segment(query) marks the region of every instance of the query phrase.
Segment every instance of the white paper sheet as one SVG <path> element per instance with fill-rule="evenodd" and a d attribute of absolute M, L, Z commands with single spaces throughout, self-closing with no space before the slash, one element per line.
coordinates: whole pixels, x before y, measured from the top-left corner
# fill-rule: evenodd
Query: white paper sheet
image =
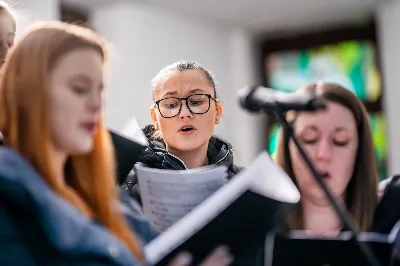
<path fill-rule="evenodd" d="M 195 169 L 178 171 L 174 170 L 165 170 L 146 168 L 137 165 L 136 171 L 141 193 L 141 197 L 144 211 L 147 216 L 156 228 L 161 231 L 165 230 L 188 213 L 216 191 L 227 182 L 227 168 L 223 166 L 213 167 L 207 167 Z"/>

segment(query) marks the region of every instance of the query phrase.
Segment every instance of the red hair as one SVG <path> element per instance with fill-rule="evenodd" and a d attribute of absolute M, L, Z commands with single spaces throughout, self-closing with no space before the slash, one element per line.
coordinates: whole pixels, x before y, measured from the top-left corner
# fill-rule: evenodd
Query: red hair
<path fill-rule="evenodd" d="M 88 154 L 77 156 L 70 156 L 66 168 L 68 174 L 68 184 L 56 176 L 55 171 L 52 167 L 52 159 L 50 155 L 51 140 L 48 85 L 49 77 L 54 66 L 60 58 L 75 49 L 84 48 L 90 48 L 101 54 L 106 63 L 106 53 L 105 44 L 99 36 L 89 29 L 60 22 L 44 22 L 36 25 L 29 29 L 11 51 L 5 62 L 3 77 L 0 84 L 0 130 L 3 134 L 5 143 L 24 156 L 55 192 L 68 201 L 88 217 L 93 217 L 102 223 L 115 235 L 142 261 L 143 256 L 138 243 L 118 207 L 119 203 L 115 179 L 114 151 L 110 135 L 101 122 L 94 136 L 94 149 Z"/>

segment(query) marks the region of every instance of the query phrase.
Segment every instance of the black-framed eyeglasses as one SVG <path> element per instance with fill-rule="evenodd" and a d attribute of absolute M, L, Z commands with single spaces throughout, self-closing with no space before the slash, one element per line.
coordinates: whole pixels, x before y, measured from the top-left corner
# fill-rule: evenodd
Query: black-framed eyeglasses
<path fill-rule="evenodd" d="M 172 97 L 161 99 L 155 102 L 155 104 L 160 113 L 162 117 L 167 118 L 171 118 L 179 115 L 181 111 L 182 107 L 182 101 L 185 100 L 187 107 L 192 114 L 204 114 L 208 112 L 210 108 L 210 103 L 212 99 L 217 102 L 218 100 L 210 94 L 194 94 L 184 98 Z"/>

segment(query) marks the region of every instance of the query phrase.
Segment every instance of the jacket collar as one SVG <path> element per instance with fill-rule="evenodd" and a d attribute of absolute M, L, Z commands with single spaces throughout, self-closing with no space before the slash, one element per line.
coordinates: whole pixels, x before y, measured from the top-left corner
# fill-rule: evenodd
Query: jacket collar
<path fill-rule="evenodd" d="M 187 169 L 183 161 L 177 157 L 171 154 L 166 150 L 164 141 L 161 137 L 156 134 L 155 135 L 156 131 L 153 125 L 148 125 L 142 129 L 148 140 L 151 145 L 145 150 L 140 162 L 150 165 L 155 168 L 167 169 L 180 170 Z M 210 164 L 219 164 L 224 165 L 228 168 L 232 167 L 233 161 L 233 151 L 232 147 L 230 143 L 214 135 L 211 138 L 208 145 L 207 156 Z"/>
<path fill-rule="evenodd" d="M 122 265 L 138 265 L 138 262 L 121 242 L 107 231 L 99 224 L 83 215 L 71 204 L 56 194 L 38 174 L 21 156 L 11 149 L 6 147 L 0 147 L 0 200 L 15 208 L 24 209 L 29 218 L 35 219 L 41 227 L 45 236 L 55 249 L 68 256 L 75 257 L 82 255 L 95 255 L 111 259 L 118 262 Z"/>

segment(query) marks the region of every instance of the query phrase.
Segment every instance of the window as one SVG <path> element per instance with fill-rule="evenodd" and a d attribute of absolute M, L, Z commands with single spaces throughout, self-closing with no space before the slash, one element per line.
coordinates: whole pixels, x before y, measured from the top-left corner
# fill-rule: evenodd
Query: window
<path fill-rule="evenodd" d="M 352 91 L 361 99 L 370 115 L 370 121 L 372 129 L 376 160 L 380 179 L 387 178 L 387 159 L 386 124 L 385 117 L 381 105 L 383 92 L 378 59 L 374 22 L 361 27 L 348 28 L 333 30 L 278 39 L 269 39 L 263 43 L 263 63 L 262 68 L 265 85 L 277 90 L 287 92 L 294 91 L 304 84 L 320 80 L 338 83 Z M 271 116 L 268 120 L 267 135 L 267 148 L 272 155 L 275 153 L 279 126 Z"/>

